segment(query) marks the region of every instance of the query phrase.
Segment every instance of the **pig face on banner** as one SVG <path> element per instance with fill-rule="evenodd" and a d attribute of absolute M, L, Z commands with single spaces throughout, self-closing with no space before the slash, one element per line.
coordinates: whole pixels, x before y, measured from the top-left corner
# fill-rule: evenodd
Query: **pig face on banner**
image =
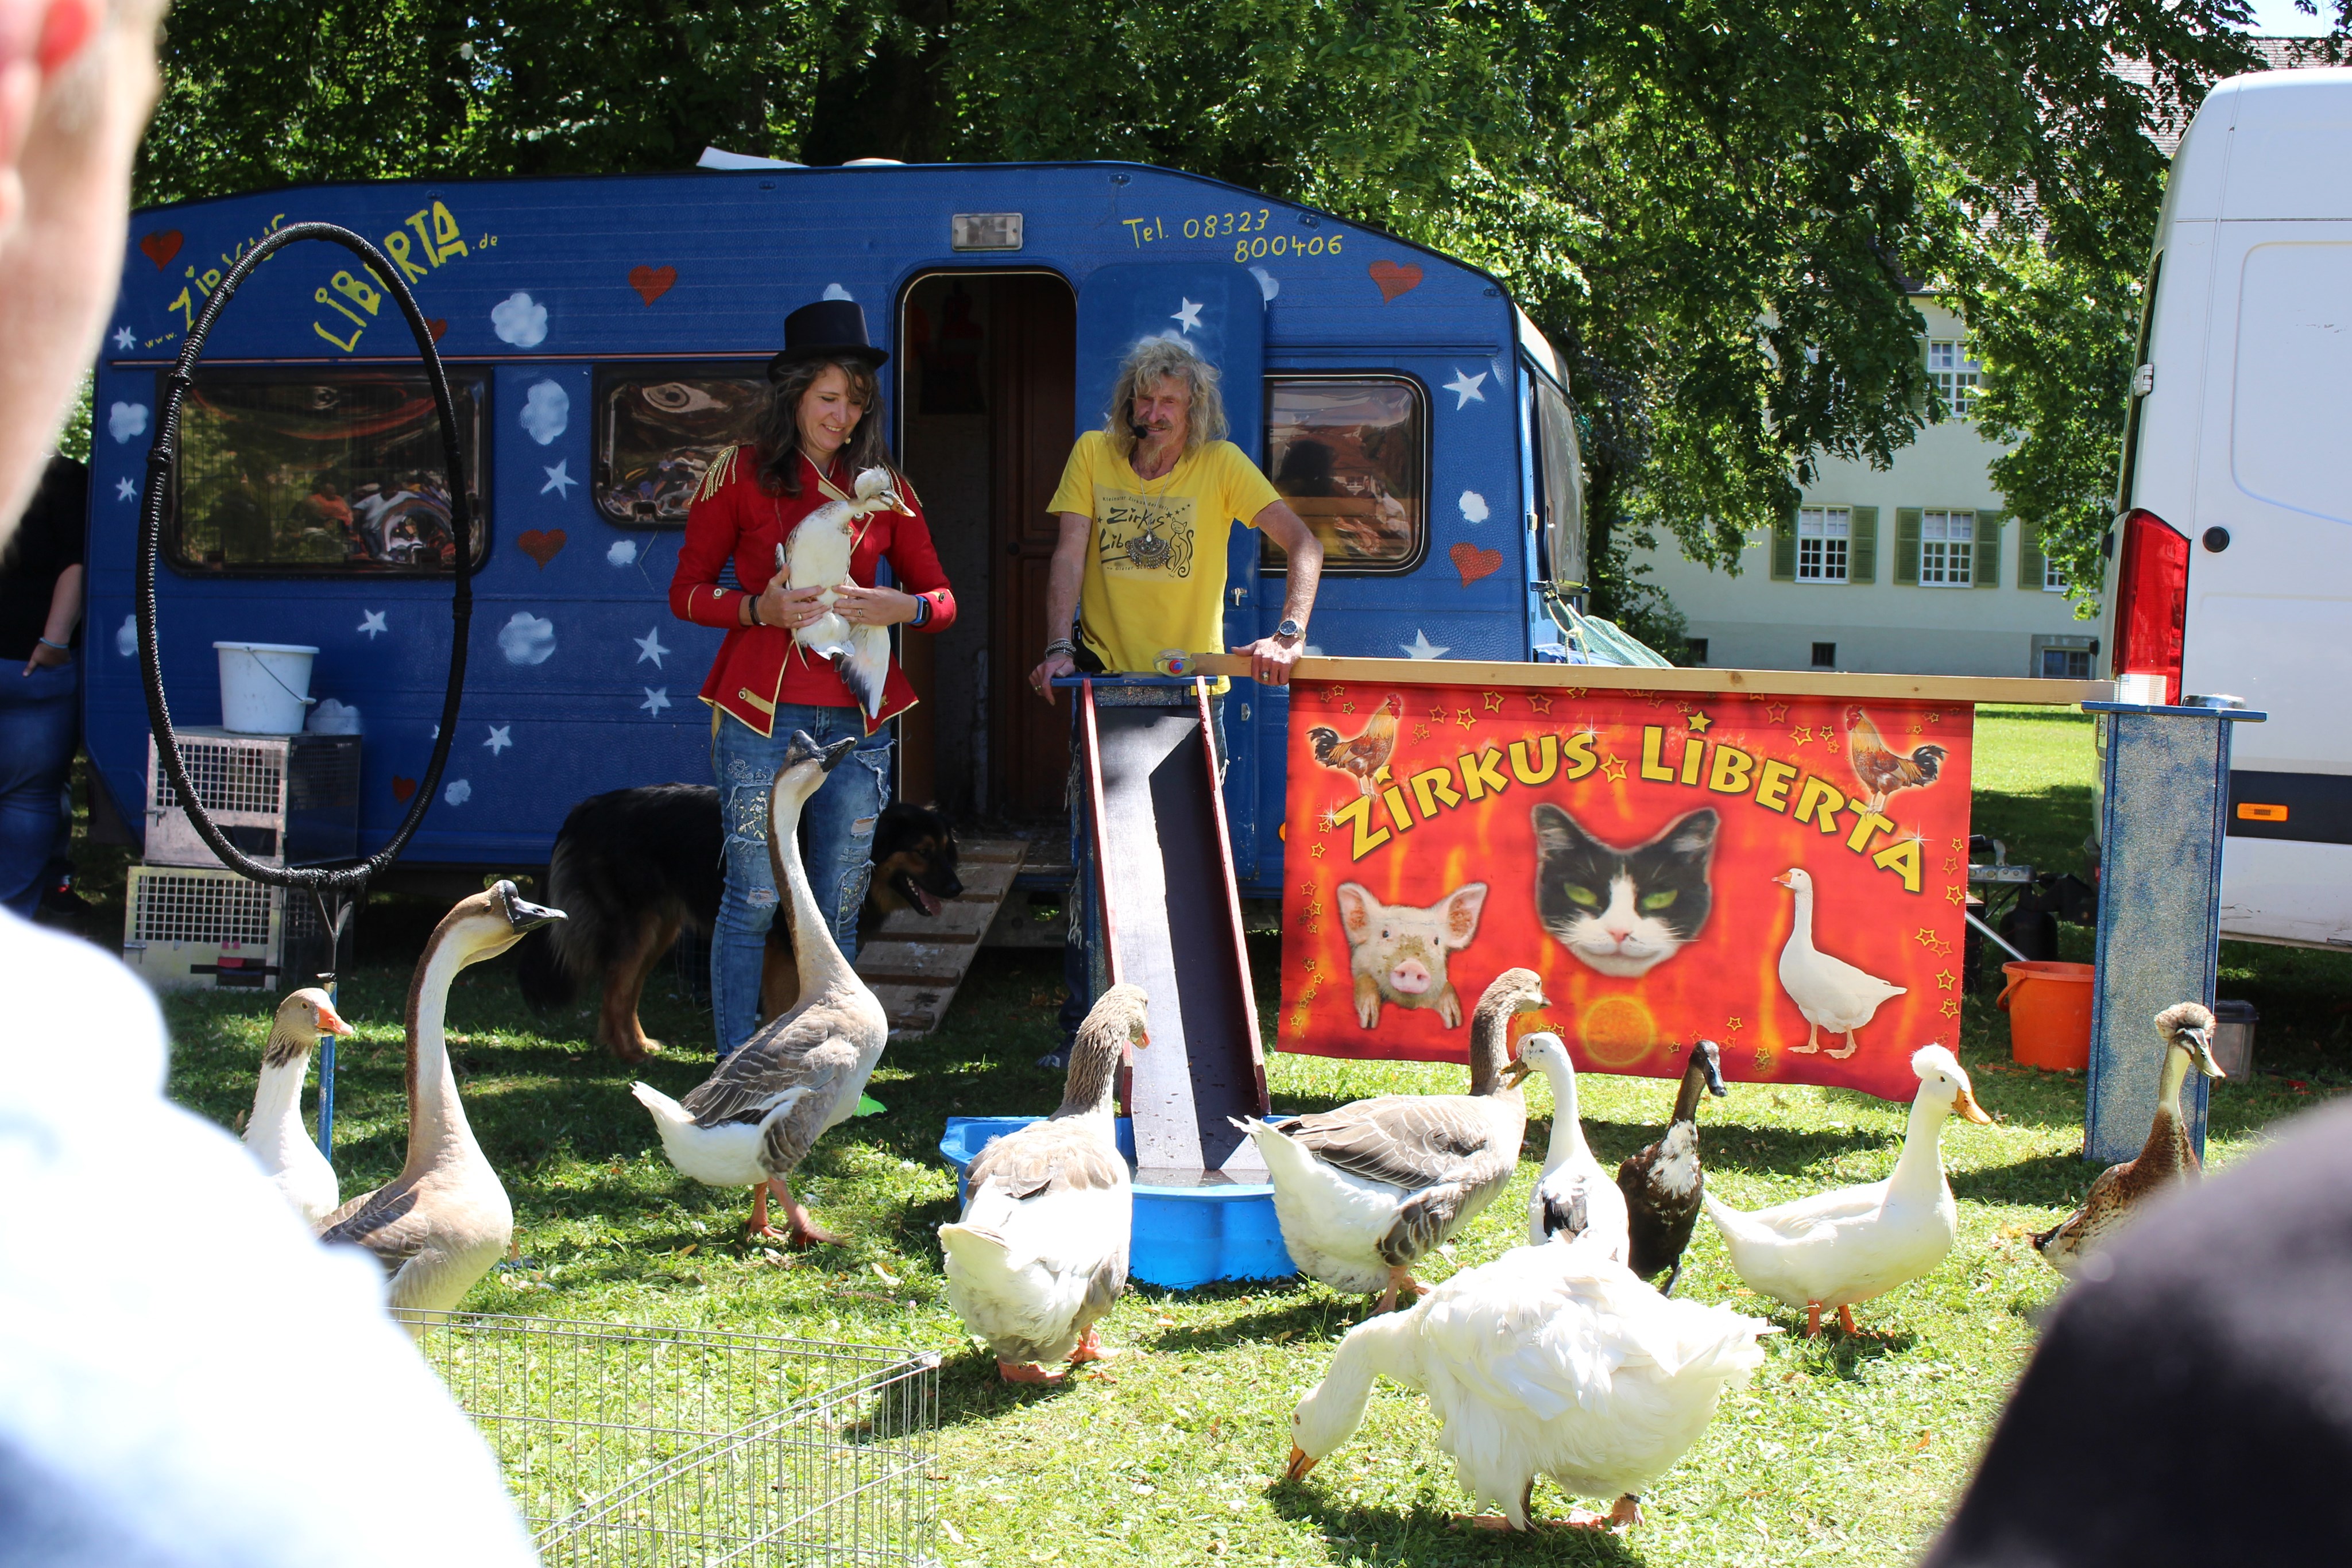
<path fill-rule="evenodd" d="M 1448 956 L 1465 948 L 1475 936 L 1487 891 L 1486 883 L 1465 883 L 1429 907 L 1381 903 L 1361 885 L 1349 881 L 1337 886 L 1336 898 L 1349 954 L 1355 1002 L 1360 1023 L 1366 1030 L 1376 1028 L 1383 1002 L 1404 1008 L 1435 1009 L 1445 1028 L 1462 1025 L 1462 1005 L 1448 976 Z"/>
<path fill-rule="evenodd" d="M 1678 818 L 1647 842 L 1622 850 L 1601 841 L 1555 803 L 1537 804 L 1531 814 L 1539 859 L 1537 883 L 1537 910 L 1546 930 L 1581 962 L 1604 976 L 1636 978 L 1664 962 L 1701 933 L 1713 904 L 1708 874 L 1720 821 L 1715 810 L 1703 808 Z"/>

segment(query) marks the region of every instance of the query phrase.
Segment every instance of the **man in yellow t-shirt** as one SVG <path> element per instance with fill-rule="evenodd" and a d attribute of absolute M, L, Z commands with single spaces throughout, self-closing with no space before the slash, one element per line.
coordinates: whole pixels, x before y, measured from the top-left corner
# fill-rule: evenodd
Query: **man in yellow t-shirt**
<path fill-rule="evenodd" d="M 1232 652 L 1249 654 L 1255 680 L 1283 685 L 1304 644 L 1323 557 L 1319 542 L 1246 455 L 1224 437 L 1226 423 L 1215 369 L 1179 340 L 1155 337 L 1138 344 L 1122 366 L 1104 429 L 1079 437 L 1050 505 L 1061 529 L 1050 569 L 1046 622 L 1055 634 L 1032 675 L 1033 687 L 1051 701 L 1053 677 L 1076 673 L 1152 674 L 1170 653 L 1195 653 L 1222 647 L 1227 534 L 1234 520 L 1262 529 L 1287 555 L 1284 618 L 1273 634 Z M 1079 642 L 1066 635 L 1076 618 Z"/>
<path fill-rule="evenodd" d="M 1287 555 L 1284 618 L 1272 634 L 1231 652 L 1248 654 L 1255 681 L 1285 685 L 1304 646 L 1323 557 L 1320 543 L 1244 454 L 1229 441 L 1216 369 L 1178 339 L 1155 338 L 1138 344 L 1122 365 L 1102 429 L 1079 437 L 1050 506 L 1061 528 L 1048 578 L 1048 624 L 1054 634 L 1030 680 L 1040 696 L 1052 701 L 1051 679 L 1074 674 L 1153 674 L 1168 653 L 1197 653 L 1221 647 L 1229 528 L 1234 520 L 1261 530 Z M 1062 1047 L 1039 1063 L 1059 1071 L 1089 1006 L 1108 984 L 1102 921 L 1090 867 L 1092 840 L 1074 745 L 1071 785 L 1073 894 L 1065 971 L 1070 995 L 1061 1011 Z M 1223 696 L 1210 698 L 1213 742 L 1223 763 Z"/>

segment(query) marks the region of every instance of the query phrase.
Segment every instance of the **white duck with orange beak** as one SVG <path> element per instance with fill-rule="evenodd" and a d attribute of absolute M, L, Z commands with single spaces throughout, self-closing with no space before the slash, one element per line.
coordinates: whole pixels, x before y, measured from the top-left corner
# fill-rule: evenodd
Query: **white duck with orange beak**
<path fill-rule="evenodd" d="M 306 1129 L 301 1112 L 302 1089 L 320 1035 L 349 1036 L 353 1029 L 341 1019 L 323 989 L 305 987 L 289 994 L 277 1008 L 265 1048 L 252 1109 L 242 1136 L 247 1149 L 308 1225 L 313 1226 L 336 1208 L 340 1201 L 338 1176 Z"/>
<path fill-rule="evenodd" d="M 1711 1189 L 1702 1195 L 1706 1211 L 1722 1236 L 1736 1272 L 1750 1288 L 1790 1307 L 1807 1309 L 1809 1335 L 1818 1333 L 1822 1310 L 1835 1308 L 1842 1328 L 1857 1333 L 1850 1308 L 1924 1276 L 1939 1265 L 1957 1239 L 1957 1208 L 1940 1162 L 1940 1132 L 1951 1113 L 1981 1124 L 1991 1120 L 1973 1098 L 1969 1076 L 1948 1048 L 1931 1044 L 1914 1052 L 1911 1064 L 1920 1082 L 1910 1113 L 1903 1148 L 1892 1176 L 1880 1182 L 1839 1189 L 1746 1213 L 1721 1203 Z"/>
<path fill-rule="evenodd" d="M 824 613 L 793 633 L 794 642 L 814 654 L 835 659 L 847 689 L 870 721 L 879 716 L 890 657 L 889 628 L 883 625 L 854 625 L 834 610 L 835 590 L 849 583 L 856 545 L 866 519 L 887 509 L 914 515 L 898 493 L 898 482 L 889 468 L 878 466 L 864 470 L 855 477 L 855 499 L 833 499 L 808 514 L 777 549 L 779 570 L 787 572 L 789 588 L 820 588 Z"/>

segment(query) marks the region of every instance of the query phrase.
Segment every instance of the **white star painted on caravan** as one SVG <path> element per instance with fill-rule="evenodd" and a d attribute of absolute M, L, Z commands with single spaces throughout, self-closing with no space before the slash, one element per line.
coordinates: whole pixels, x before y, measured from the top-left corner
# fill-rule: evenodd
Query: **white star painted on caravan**
<path fill-rule="evenodd" d="M 484 743 L 486 747 L 493 750 L 494 755 L 502 754 L 503 750 L 512 746 L 509 733 L 511 726 L 485 726 L 488 732 L 488 737 Z"/>
<path fill-rule="evenodd" d="M 641 688 L 646 691 L 646 701 L 639 706 L 639 710 L 656 713 L 671 706 L 665 688 Z"/>
<path fill-rule="evenodd" d="M 579 482 L 568 476 L 568 458 L 551 466 L 542 466 L 547 480 L 539 493 L 542 495 L 553 491 L 568 500 L 569 487 L 576 486 Z"/>
<path fill-rule="evenodd" d="M 1480 388 L 1488 373 L 1482 371 L 1474 376 L 1457 367 L 1455 378 L 1453 382 L 1444 384 L 1444 390 L 1457 393 L 1457 411 L 1465 407 L 1470 401 L 1483 402 L 1486 399 Z"/>
<path fill-rule="evenodd" d="M 1200 316 L 1202 304 L 1180 296 L 1182 308 L 1171 318 L 1179 323 L 1184 333 L 1188 334 L 1193 329 L 1202 325 Z"/>
<path fill-rule="evenodd" d="M 362 621 L 356 629 L 358 632 L 367 635 L 372 641 L 378 635 L 387 632 L 386 613 L 380 611 L 364 611 Z"/>
<path fill-rule="evenodd" d="M 117 481 L 117 496 L 119 500 L 131 500 L 136 498 L 138 492 L 137 487 L 130 478 L 125 477 Z"/>
<path fill-rule="evenodd" d="M 669 650 L 658 643 L 658 626 L 643 637 L 631 640 L 641 649 L 637 664 L 650 660 L 656 664 L 657 669 L 664 667 L 662 663 L 663 657 Z"/>
<path fill-rule="evenodd" d="M 1449 645 L 1433 645 L 1427 639 L 1423 631 L 1417 627 L 1415 643 L 1409 645 L 1399 645 L 1409 658 L 1419 660 L 1432 660 L 1440 658 L 1449 651 Z"/>
<path fill-rule="evenodd" d="M 136 338 L 131 329 L 126 325 L 118 329 L 114 336 L 115 347 L 121 350 L 131 350 L 136 347 Z"/>

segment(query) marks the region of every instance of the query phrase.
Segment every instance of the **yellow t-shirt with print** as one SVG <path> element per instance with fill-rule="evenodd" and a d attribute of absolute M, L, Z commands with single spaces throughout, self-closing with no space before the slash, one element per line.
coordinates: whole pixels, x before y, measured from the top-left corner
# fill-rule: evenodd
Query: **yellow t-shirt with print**
<path fill-rule="evenodd" d="M 1246 455 L 1231 442 L 1208 443 L 1181 458 L 1169 475 L 1146 482 L 1097 430 L 1079 437 L 1048 509 L 1087 516 L 1094 524 L 1084 570 L 1080 623 L 1083 641 L 1113 674 L 1151 674 L 1165 653 L 1222 651 L 1229 526 L 1235 519 L 1248 526 L 1279 495 Z"/>

